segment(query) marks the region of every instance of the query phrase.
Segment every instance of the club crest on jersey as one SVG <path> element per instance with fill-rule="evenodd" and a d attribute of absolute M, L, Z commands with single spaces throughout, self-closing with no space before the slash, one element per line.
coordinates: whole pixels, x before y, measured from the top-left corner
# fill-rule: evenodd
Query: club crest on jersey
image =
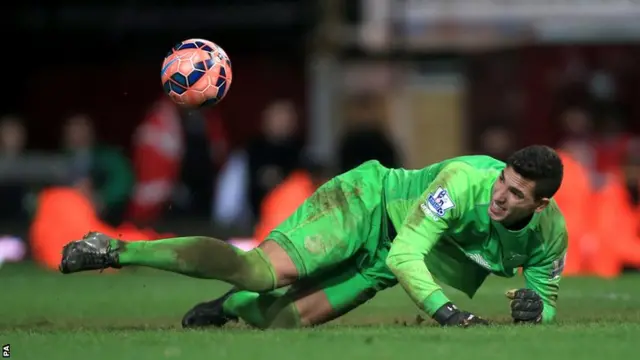
<path fill-rule="evenodd" d="M 455 207 L 454 203 L 449 196 L 447 190 L 439 186 L 436 191 L 429 195 L 422 207 L 424 210 L 428 210 L 432 214 L 441 217 L 445 215 L 446 211 Z"/>

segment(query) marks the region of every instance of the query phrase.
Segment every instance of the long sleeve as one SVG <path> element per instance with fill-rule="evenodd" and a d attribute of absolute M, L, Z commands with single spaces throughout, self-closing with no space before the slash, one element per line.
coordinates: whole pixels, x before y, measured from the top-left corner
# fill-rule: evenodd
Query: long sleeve
<path fill-rule="evenodd" d="M 552 322 L 555 318 L 556 314 L 556 302 L 558 297 L 560 280 L 566 257 L 567 235 L 565 231 L 558 240 L 553 242 L 555 248 L 548 252 L 541 261 L 528 265 L 523 268 L 523 274 L 525 278 L 525 286 L 540 295 L 544 304 L 542 319 L 544 323 Z"/>
<path fill-rule="evenodd" d="M 434 314 L 440 307 L 449 301 L 433 278 L 425 262 L 425 258 L 440 239 L 453 225 L 464 211 L 469 184 L 469 176 L 465 170 L 458 165 L 452 164 L 443 169 L 429 186 L 420 199 L 412 206 L 391 247 L 387 260 L 387 265 L 397 278 L 401 285 L 418 307 L 430 315 Z"/>

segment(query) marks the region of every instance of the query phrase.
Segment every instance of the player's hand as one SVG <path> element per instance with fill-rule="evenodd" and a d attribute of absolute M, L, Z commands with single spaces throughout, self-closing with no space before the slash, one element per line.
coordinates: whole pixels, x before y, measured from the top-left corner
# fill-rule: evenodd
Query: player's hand
<path fill-rule="evenodd" d="M 514 289 L 506 292 L 506 296 L 510 299 L 511 315 L 515 323 L 540 323 L 542 320 L 542 314 L 544 306 L 542 299 L 534 290 L 528 289 Z"/>
<path fill-rule="evenodd" d="M 433 317 L 441 326 L 458 326 L 465 327 L 481 325 L 489 325 L 490 322 L 469 312 L 460 310 L 452 303 L 447 303 L 437 310 Z"/>

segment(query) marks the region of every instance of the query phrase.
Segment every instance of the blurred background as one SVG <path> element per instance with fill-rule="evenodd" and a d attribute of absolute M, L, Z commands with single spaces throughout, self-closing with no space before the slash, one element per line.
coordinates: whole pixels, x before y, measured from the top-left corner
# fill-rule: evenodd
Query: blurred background
<path fill-rule="evenodd" d="M 129 240 L 200 234 L 226 239 L 242 247 L 254 246 L 327 178 L 374 158 L 391 167 L 419 168 L 446 158 L 466 154 L 487 154 L 503 160 L 514 149 L 539 142 L 560 150 L 566 166 L 565 181 L 557 199 L 566 216 L 571 238 L 565 274 L 611 277 L 640 268 L 640 22 L 640 2 L 628 0 L 501 1 L 491 0 L 276 0 L 184 0 L 178 4 L 167 1 L 96 1 L 86 4 L 66 0 L 49 3 L 23 2 L 7 12 L 5 48 L 3 81 L 5 90 L 0 116 L 0 262 L 32 260 L 52 269 L 58 264 L 61 245 L 96 229 Z M 163 92 L 159 74 L 164 56 L 175 43 L 191 38 L 204 38 L 219 44 L 231 57 L 234 79 L 227 97 L 217 107 L 193 111 L 178 109 Z"/>

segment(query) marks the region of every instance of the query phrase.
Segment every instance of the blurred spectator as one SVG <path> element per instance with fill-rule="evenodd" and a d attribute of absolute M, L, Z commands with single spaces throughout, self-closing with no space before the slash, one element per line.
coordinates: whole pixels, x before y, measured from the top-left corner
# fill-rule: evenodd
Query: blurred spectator
<path fill-rule="evenodd" d="M 250 201 L 252 212 L 256 217 L 259 212 L 260 205 L 267 193 L 284 180 L 297 166 L 302 147 L 302 143 L 296 135 L 298 120 L 297 114 L 293 104 L 290 100 L 280 100 L 272 103 L 264 110 L 262 122 L 262 133 L 248 145 L 247 151 L 249 168 Z"/>
<path fill-rule="evenodd" d="M 212 209 L 213 221 L 218 225 L 230 229 L 234 228 L 243 229 L 247 229 L 251 228 L 255 214 L 252 213 L 248 194 L 250 189 L 248 171 L 248 157 L 246 152 L 242 149 L 236 149 L 230 153 L 221 170 L 216 182 L 215 194 Z"/>
<path fill-rule="evenodd" d="M 564 215 L 568 233 L 569 245 L 568 253 L 565 268 L 565 272 L 570 275 L 576 275 L 581 273 L 585 268 L 585 261 L 583 261 L 584 245 L 595 241 L 593 234 L 594 231 L 590 225 L 595 223 L 600 211 L 599 207 L 594 211 L 591 205 L 595 203 L 595 197 L 587 170 L 582 164 L 574 159 L 570 154 L 560 149 L 558 153 L 564 165 L 564 174 L 562 184 L 554 198 Z"/>
<path fill-rule="evenodd" d="M 625 266 L 640 267 L 640 235 L 637 230 L 640 223 L 640 210 L 633 200 L 633 191 L 637 189 L 639 168 L 633 161 L 629 161 L 625 173 L 613 172 L 602 175 L 602 184 L 597 190 L 591 185 L 585 168 L 567 154 L 560 151 L 565 167 L 565 176 L 559 192 L 554 197 L 564 214 L 569 234 L 569 250 L 565 271 L 567 275 L 578 275 L 595 274 L 602 277 L 617 277 Z M 591 204 L 597 204 L 596 208 Z"/>
<path fill-rule="evenodd" d="M 513 135 L 506 127 L 500 126 L 492 126 L 485 130 L 482 134 L 480 139 L 481 143 L 480 145 L 481 149 L 480 153 L 488 155 L 504 162 L 514 149 Z"/>
<path fill-rule="evenodd" d="M 593 129 L 594 125 L 592 117 L 586 108 L 579 107 L 572 107 L 565 110 L 560 117 L 560 121 L 564 131 L 564 138 L 560 144 L 560 148 L 577 161 L 585 168 L 590 175 L 590 178 L 593 184 L 597 183 L 596 174 L 596 157 L 595 140 L 593 136 Z"/>
<path fill-rule="evenodd" d="M 136 185 L 130 211 L 133 220 L 146 223 L 157 219 L 167 209 L 166 204 L 172 199 L 172 215 L 181 212 L 189 216 L 208 217 L 210 213 L 214 184 L 220 168 L 227 159 L 228 142 L 221 116 L 216 108 L 193 110 L 181 109 L 163 95 L 159 100 L 153 103 L 136 131 L 133 141 Z"/>
<path fill-rule="evenodd" d="M 265 239 L 271 230 L 272 230 L 294 213 L 296 209 L 322 185 L 331 178 L 331 173 L 328 167 L 308 157 L 303 157 L 300 168 L 292 173 L 280 184 L 267 195 L 261 205 L 261 210 L 259 219 L 254 236 L 255 241 L 259 243 Z"/>
<path fill-rule="evenodd" d="M 226 151 L 226 140 L 221 132 L 221 118 L 215 114 L 208 114 L 199 110 L 188 110 L 180 109 L 183 129 L 184 151 L 181 161 L 180 181 L 182 186 L 183 202 L 186 211 L 190 216 L 209 217 L 214 191 L 214 181 Z M 211 128 L 212 124 L 216 125 L 218 131 L 212 133 Z"/>
<path fill-rule="evenodd" d="M 22 120 L 18 117 L 13 115 L 9 115 L 0 119 L 0 160 L 3 164 L 3 170 L 5 166 L 14 167 L 20 167 L 20 158 L 25 149 L 27 134 Z M 21 218 L 26 216 L 23 205 L 24 198 L 27 193 L 27 186 L 22 181 L 12 181 L 0 183 L 0 197 L 2 200 L 0 203 L 0 217 L 7 219 L 14 219 Z"/>
<path fill-rule="evenodd" d="M 27 139 L 26 130 L 22 121 L 20 118 L 14 115 L 9 115 L 0 119 L 0 156 L 7 158 L 8 157 L 16 157 L 22 154 L 25 148 Z"/>
<path fill-rule="evenodd" d="M 150 107 L 143 120 L 137 128 L 133 137 L 133 160 L 136 182 L 129 213 L 131 220 L 140 223 L 149 223 L 158 218 L 164 211 L 173 194 L 179 179 L 180 163 L 184 150 L 184 143 L 180 116 L 174 103 L 164 96 Z"/>
<path fill-rule="evenodd" d="M 567 47 L 559 50 L 560 58 L 556 65 L 560 68 L 554 68 L 549 78 L 550 85 L 553 89 L 553 93 L 549 94 L 557 102 L 563 105 L 585 103 L 590 97 L 588 89 L 588 85 L 591 74 L 589 65 L 585 56 L 581 50 L 573 47 Z"/>
<path fill-rule="evenodd" d="M 77 114 L 67 119 L 63 129 L 63 145 L 67 155 L 72 163 L 72 167 L 74 172 L 71 179 L 73 184 L 92 200 L 102 219 L 113 225 L 119 224 L 122 220 L 133 189 L 134 181 L 131 165 L 122 152 L 112 146 L 100 145 L 96 142 L 94 125 L 91 119 L 83 114 Z"/>
<path fill-rule="evenodd" d="M 139 229 L 127 224 L 114 227 L 104 222 L 96 211 L 95 205 L 82 192 L 70 187 L 58 187 L 54 186 L 41 191 L 38 197 L 38 208 L 34 215 L 29 231 L 29 242 L 34 260 L 41 265 L 53 270 L 58 268 L 63 246 L 73 239 L 80 239 L 88 230 L 101 232 L 111 237 L 126 241 L 150 240 L 173 235 L 167 234 L 159 234 L 150 229 Z"/>
<path fill-rule="evenodd" d="M 597 161 L 596 168 L 599 173 L 604 174 L 614 172 L 618 172 L 621 168 L 630 150 L 631 143 L 633 139 L 632 135 L 626 131 L 624 123 L 620 114 L 614 111 L 607 111 L 601 119 L 600 130 L 598 133 L 597 152 Z"/>
<path fill-rule="evenodd" d="M 401 166 L 396 148 L 384 128 L 382 111 L 379 105 L 381 101 L 378 96 L 370 94 L 363 94 L 352 98 L 348 105 L 347 113 L 348 119 L 348 126 L 341 140 L 339 147 L 339 171 L 344 172 L 356 167 L 369 160 L 377 160 L 383 165 L 389 167 L 397 167 Z"/>
<path fill-rule="evenodd" d="M 227 130 L 220 112 L 217 107 L 212 107 L 201 110 L 206 122 L 206 130 L 209 141 L 209 153 L 215 169 L 219 171 L 224 164 L 230 151 L 230 142 L 228 136 Z"/>

